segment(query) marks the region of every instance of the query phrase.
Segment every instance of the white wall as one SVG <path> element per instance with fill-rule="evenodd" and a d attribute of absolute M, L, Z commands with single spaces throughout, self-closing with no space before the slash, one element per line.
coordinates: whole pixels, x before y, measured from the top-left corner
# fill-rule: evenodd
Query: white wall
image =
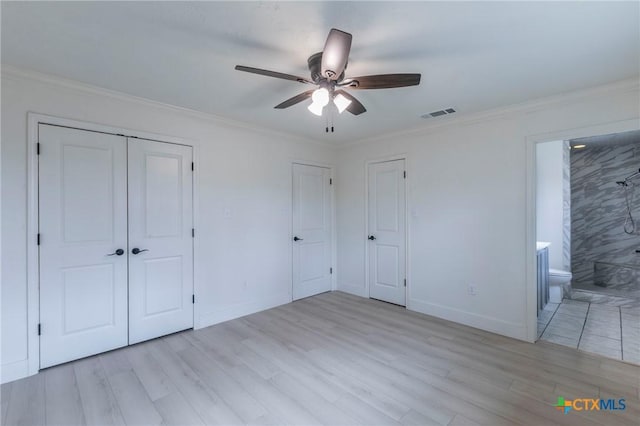
<path fill-rule="evenodd" d="M 362 141 L 340 152 L 337 177 L 338 281 L 338 289 L 364 296 L 368 294 L 365 267 L 366 228 L 365 209 L 365 161 L 405 153 L 408 160 L 409 244 L 408 263 L 408 308 L 414 310 L 520 339 L 532 338 L 527 313 L 527 214 L 527 137 L 553 132 L 627 120 L 639 120 L 639 87 L 636 80 L 474 116 L 435 123 L 429 128 Z M 477 296 L 468 295 L 468 283 L 477 286 Z"/>
<path fill-rule="evenodd" d="M 564 141 L 553 141 L 536 144 L 536 220 L 537 240 L 551 243 L 549 249 L 549 263 L 551 268 L 564 270 L 563 247 L 563 240 L 564 236 L 563 227 L 564 202 L 563 197 L 563 174 L 564 163 L 563 159 Z"/>
<path fill-rule="evenodd" d="M 526 255 L 526 138 L 533 135 L 639 118 L 639 85 L 626 83 L 450 121 L 445 118 L 422 130 L 378 137 L 337 151 L 315 142 L 228 123 L 207 116 L 61 82 L 56 79 L 35 79 L 2 71 L 2 226 L 1 341 L 2 382 L 26 374 L 27 355 L 26 284 L 27 111 L 192 139 L 199 143 L 199 222 L 197 226 L 196 283 L 198 301 L 196 325 L 203 326 L 290 301 L 291 286 L 291 163 L 293 159 L 338 164 L 336 186 L 337 204 L 338 266 L 339 289 L 364 296 L 368 294 L 365 279 L 365 161 L 403 153 L 407 155 L 409 218 L 408 308 L 521 339 L 527 338 L 525 273 Z M 477 296 L 466 294 L 469 282 L 477 285 Z M 232 218 L 223 218 L 224 208 L 231 208 Z"/>
<path fill-rule="evenodd" d="M 27 204 L 27 111 L 195 140 L 198 145 L 199 204 L 196 247 L 196 325 L 204 326 L 291 301 L 291 178 L 293 160 L 306 160 L 332 164 L 335 158 L 335 149 L 314 142 L 271 132 L 237 126 L 202 115 L 89 88 L 82 89 L 73 84 L 67 85 L 57 79 L 29 78 L 14 71 L 2 73 L 2 201 L 1 344 L 2 382 L 26 375 L 27 358 L 26 241 L 26 234 Z M 223 218 L 224 208 L 231 209 L 232 218 Z"/>

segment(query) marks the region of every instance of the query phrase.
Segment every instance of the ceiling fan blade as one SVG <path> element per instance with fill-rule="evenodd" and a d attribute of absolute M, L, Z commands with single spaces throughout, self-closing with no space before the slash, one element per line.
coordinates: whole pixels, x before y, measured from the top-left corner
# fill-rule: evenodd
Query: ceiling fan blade
<path fill-rule="evenodd" d="M 300 83 L 315 84 L 311 81 L 307 79 L 300 77 L 268 70 L 250 67 L 237 65 L 235 67 L 236 70 L 267 76 L 282 79 L 300 82 Z"/>
<path fill-rule="evenodd" d="M 279 109 L 282 109 L 287 108 L 305 100 L 311 97 L 313 93 L 316 89 L 313 89 L 299 94 L 289 99 L 288 99 L 273 108 Z"/>
<path fill-rule="evenodd" d="M 321 72 L 322 76 L 330 80 L 337 80 L 341 75 L 346 67 L 350 51 L 352 39 L 352 34 L 335 29 L 331 29 L 328 36 L 322 53 Z"/>
<path fill-rule="evenodd" d="M 395 88 L 419 85 L 420 84 L 421 74 L 385 74 L 381 75 L 375 75 L 356 77 L 345 79 L 339 86 L 351 88 L 352 89 L 376 89 Z"/>
<path fill-rule="evenodd" d="M 334 94 L 340 94 L 351 101 L 350 105 L 345 109 L 354 115 L 358 115 L 366 112 L 366 109 L 357 99 L 347 92 L 343 90 L 335 90 Z"/>

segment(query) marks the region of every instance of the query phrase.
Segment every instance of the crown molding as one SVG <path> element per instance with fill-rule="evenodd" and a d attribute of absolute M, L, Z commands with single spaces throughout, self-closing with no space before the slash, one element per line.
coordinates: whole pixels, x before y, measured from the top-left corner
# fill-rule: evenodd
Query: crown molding
<path fill-rule="evenodd" d="M 334 149 L 339 148 L 333 143 L 276 130 L 268 127 L 258 126 L 245 122 L 213 114 L 161 102 L 85 83 L 70 79 L 10 65 L 0 64 L 0 72 L 3 79 L 38 82 L 68 89 L 81 93 L 98 95 L 125 102 L 131 103 L 175 113 L 227 127 L 237 129 L 255 132 L 286 139 L 294 142 L 306 144 L 314 144 Z"/>
<path fill-rule="evenodd" d="M 310 138 L 232 119 L 214 114 L 177 106 L 136 96 L 65 78 L 9 65 L 0 64 L 2 78 L 40 82 L 77 91 L 83 93 L 89 93 L 172 112 L 231 128 L 255 132 L 278 137 L 283 137 L 294 142 L 318 145 L 335 150 L 401 137 L 432 133 L 453 126 L 469 125 L 533 112 L 539 110 L 570 103 L 587 98 L 596 98 L 605 94 L 630 92 L 640 90 L 640 76 L 589 88 L 559 94 L 492 109 L 451 117 L 444 117 L 435 122 L 428 123 L 412 128 L 359 139 L 349 142 L 337 144 L 333 142 Z"/>
<path fill-rule="evenodd" d="M 464 114 L 454 117 L 444 117 L 436 122 L 429 123 L 412 128 L 356 140 L 340 145 L 340 148 L 347 148 L 364 144 L 379 142 L 394 138 L 433 133 L 452 126 L 470 125 L 487 121 L 527 114 L 554 106 L 559 106 L 590 98 L 596 98 L 614 93 L 625 93 L 640 90 L 640 76 L 622 80 L 602 85 L 573 91 L 527 101 L 502 107 L 495 108 L 474 113 Z"/>

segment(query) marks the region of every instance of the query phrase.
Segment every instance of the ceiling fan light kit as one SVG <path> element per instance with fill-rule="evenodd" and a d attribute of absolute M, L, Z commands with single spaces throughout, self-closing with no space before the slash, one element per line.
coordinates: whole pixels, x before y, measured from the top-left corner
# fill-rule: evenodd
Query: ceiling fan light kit
<path fill-rule="evenodd" d="M 317 102 L 313 102 L 307 107 L 309 111 L 318 116 L 322 116 L 324 105 L 321 104 Z"/>
<path fill-rule="evenodd" d="M 312 97 L 312 102 L 317 103 L 323 107 L 327 105 L 329 102 L 329 92 L 326 88 L 322 87 L 313 92 Z"/>
<path fill-rule="evenodd" d="M 284 101 L 274 108 L 279 109 L 284 109 L 311 98 L 312 102 L 308 107 L 309 111 L 318 116 L 322 116 L 324 108 L 332 100 L 340 114 L 346 110 L 355 116 L 366 112 L 366 108 L 354 97 L 343 89 L 378 89 L 414 86 L 420 83 L 421 74 L 387 74 L 345 78 L 345 71 L 347 66 L 352 40 L 352 35 L 341 30 L 331 29 L 327 38 L 323 51 L 312 55 L 308 59 L 308 65 L 311 75 L 311 79 L 262 69 L 237 65 L 235 69 L 241 71 L 308 84 L 316 85 L 320 88 L 313 90 L 309 90 Z"/>
<path fill-rule="evenodd" d="M 339 93 L 334 97 L 333 101 L 338 110 L 340 114 L 353 102 L 344 96 Z"/>

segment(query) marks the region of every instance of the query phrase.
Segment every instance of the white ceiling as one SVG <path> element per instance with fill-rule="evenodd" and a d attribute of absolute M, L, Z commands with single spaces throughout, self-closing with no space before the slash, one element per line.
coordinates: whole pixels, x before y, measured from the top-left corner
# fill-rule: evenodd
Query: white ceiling
<path fill-rule="evenodd" d="M 640 4 L 636 2 L 183 2 L 29 2 L 11 3 L 2 1 L 2 63 L 48 73 L 166 103 L 210 113 L 295 134 L 338 143 L 425 124 L 419 115 L 453 106 L 461 115 L 640 75 Z M 336 134 L 324 134 L 325 120 L 308 113 L 305 102 L 284 110 L 275 110 L 272 106 L 310 87 L 302 84 L 234 71 L 236 63 L 308 77 L 306 58 L 322 49 L 327 33 L 332 26 L 354 34 L 347 76 L 401 72 L 422 72 L 422 85 L 410 88 L 352 91 L 369 111 L 357 117 L 346 113 L 335 119 Z"/>

